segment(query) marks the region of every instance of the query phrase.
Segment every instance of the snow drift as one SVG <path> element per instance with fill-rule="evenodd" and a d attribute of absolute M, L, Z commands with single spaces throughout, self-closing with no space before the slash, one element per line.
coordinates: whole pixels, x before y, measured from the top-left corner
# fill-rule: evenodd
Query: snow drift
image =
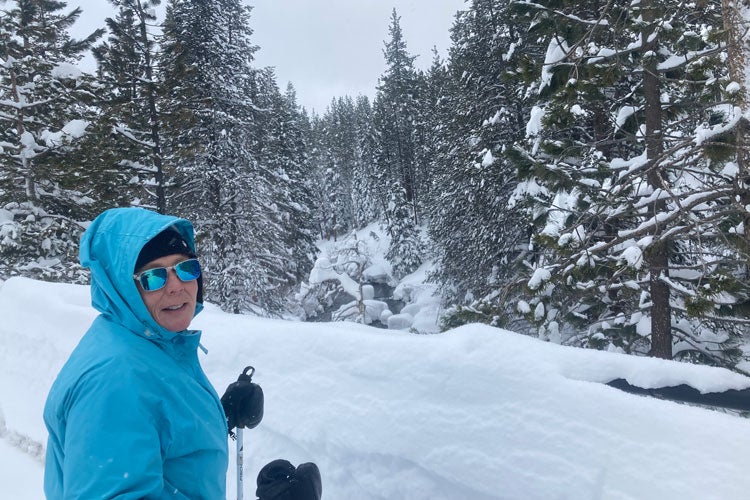
<path fill-rule="evenodd" d="M 322 471 L 325 500 L 586 499 L 627 499 L 744 498 L 750 490 L 750 421 L 729 414 L 628 394 L 603 384 L 618 377 L 645 388 L 686 383 L 702 391 L 750 388 L 750 379 L 726 370 L 559 346 L 488 326 L 470 325 L 437 335 L 417 335 L 347 323 L 301 323 L 226 314 L 209 305 L 192 325 L 204 330 L 203 343 L 209 351 L 200 361 L 220 394 L 248 363 L 256 368 L 254 380 L 263 387 L 266 398 L 266 415 L 258 428 L 245 432 L 245 498 L 253 498 L 255 474 L 268 461 L 282 457 L 294 462 L 315 461 Z M 90 307 L 88 287 L 14 278 L 0 285 L 0 437 L 0 478 L 4 498 L 42 499 L 43 457 L 46 434 L 41 415 L 46 393 L 57 372 L 96 314 Z M 228 473 L 229 498 L 236 492 L 233 462 Z"/>

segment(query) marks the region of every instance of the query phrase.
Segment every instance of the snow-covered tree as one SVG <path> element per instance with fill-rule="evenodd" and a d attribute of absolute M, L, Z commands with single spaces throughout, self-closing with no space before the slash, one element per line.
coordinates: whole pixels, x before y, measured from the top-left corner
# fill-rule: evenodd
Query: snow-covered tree
<path fill-rule="evenodd" d="M 376 220 L 381 216 L 383 208 L 378 202 L 377 196 L 376 177 L 373 173 L 375 166 L 375 156 L 377 148 L 377 136 L 374 126 L 372 108 L 368 97 L 359 95 L 356 100 L 354 113 L 355 117 L 357 161 L 355 168 L 352 190 L 352 201 L 354 208 L 354 218 L 359 229 Z"/>
<path fill-rule="evenodd" d="M 394 8 L 389 29 L 390 39 L 385 43 L 384 54 L 387 67 L 385 73 L 381 76 L 373 106 L 373 117 L 378 139 L 378 145 L 375 157 L 381 194 L 384 203 L 390 198 L 389 188 L 393 182 L 398 182 L 405 190 L 406 201 L 412 206 L 412 216 L 417 224 L 419 217 L 417 209 L 421 194 L 417 192 L 417 178 L 420 174 L 420 169 L 416 162 L 416 153 L 415 126 L 419 117 L 418 95 L 421 83 L 417 72 L 414 67 L 415 56 L 409 55 L 400 22 L 400 18 Z"/>
<path fill-rule="evenodd" d="M 326 147 L 326 129 L 325 120 L 315 113 L 309 118 L 309 129 L 307 133 L 309 170 L 308 177 L 314 185 L 311 193 L 314 207 L 313 218 L 320 239 L 335 237 L 333 233 L 333 222 L 330 215 L 334 213 L 328 194 L 329 190 L 327 170 L 332 161 L 331 156 L 332 152 Z"/>
<path fill-rule="evenodd" d="M 251 259 L 263 265 L 258 280 L 253 289 L 260 305 L 269 310 L 278 311 L 284 308 L 284 302 L 308 275 L 314 263 L 317 250 L 314 244 L 314 224 L 312 214 L 311 180 L 306 177 L 307 155 L 304 131 L 308 126 L 297 104 L 293 86 L 288 86 L 286 93 L 282 95 L 277 86 L 273 69 L 267 68 L 257 73 L 259 91 L 255 99 L 256 105 L 264 111 L 257 119 L 259 148 L 255 154 L 257 161 L 256 179 L 253 192 L 243 205 L 243 210 L 252 210 L 254 222 L 250 223 L 260 240 L 266 234 L 273 234 L 274 238 L 249 250 Z"/>
<path fill-rule="evenodd" d="M 750 130 L 750 125 L 748 121 L 748 112 L 750 108 L 750 80 L 748 80 L 747 70 L 750 63 L 750 40 L 747 36 L 750 32 L 750 18 L 747 2 L 738 1 L 723 1 L 721 5 L 727 42 L 727 55 L 726 59 L 727 69 L 731 82 L 726 90 L 731 95 L 731 99 L 740 110 L 739 116 L 734 125 L 734 143 L 737 167 L 739 171 L 738 177 L 745 189 L 740 194 L 741 203 L 745 206 L 750 206 L 750 190 L 747 185 L 750 181 L 750 150 L 747 146 L 747 135 Z M 745 246 L 750 249 L 750 231 L 744 231 Z M 742 221 L 745 228 L 750 227 L 750 211 Z"/>
<path fill-rule="evenodd" d="M 419 198 L 420 212 L 425 213 L 434 205 L 437 185 L 435 175 L 439 172 L 438 159 L 446 129 L 452 117 L 447 112 L 447 92 L 450 78 L 446 63 L 438 54 L 437 49 L 433 47 L 433 57 L 431 66 L 420 78 L 422 87 L 419 93 L 419 113 L 415 125 L 415 141 L 416 145 L 415 160 L 420 167 L 420 175 L 415 179 L 417 192 L 422 193 Z"/>
<path fill-rule="evenodd" d="M 534 59 L 539 50 L 526 40 L 526 29 L 509 18 L 507 0 L 474 0 L 467 9 L 458 14 L 451 31 L 452 45 L 449 54 L 447 82 L 435 63 L 431 72 L 442 87 L 435 109 L 432 197 L 429 229 L 439 267 L 434 277 L 442 284 L 443 294 L 448 304 L 471 306 L 470 310 L 483 312 L 446 319 L 451 325 L 466 321 L 480 321 L 507 326 L 516 314 L 509 306 L 518 270 L 514 264 L 528 244 L 527 225 L 520 210 L 507 207 L 516 182 L 516 169 L 507 156 L 514 143 L 523 137 L 523 118 L 530 108 L 520 76 L 524 70 L 525 58 Z M 525 44 L 523 50 L 514 50 L 520 44 Z"/>
<path fill-rule="evenodd" d="M 573 2 L 541 2 L 517 5 L 515 23 L 526 26 L 548 45 L 545 59 L 532 70 L 528 93 L 539 97 L 526 128 L 528 139 L 524 148 L 516 150 L 520 177 L 517 196 L 535 222 L 535 258 L 529 260 L 533 298 L 519 306 L 540 324 L 540 334 L 546 338 L 598 347 L 729 364 L 736 360 L 735 344 L 744 322 L 741 305 L 748 297 L 746 274 L 747 246 L 741 243 L 747 209 L 738 202 L 744 191 L 728 130 L 739 117 L 726 90 L 733 88 L 725 66 L 726 44 L 720 1 L 693 3 L 647 0 L 640 2 L 601 2 L 584 5 Z"/>
<path fill-rule="evenodd" d="M 15 0 L 4 4 L 6 8 L 0 12 L 0 157 L 0 253 L 0 277 L 21 273 L 46 279 L 79 280 L 81 275 L 76 263 L 78 237 L 82 229 L 77 222 L 90 218 L 95 194 L 92 190 L 101 180 L 97 165 L 76 163 L 73 158 L 96 112 L 90 105 L 93 90 L 92 81 L 74 66 L 82 54 L 103 32 L 99 29 L 83 40 L 73 40 L 67 31 L 81 14 L 80 8 L 65 12 L 65 2 L 36 0 Z"/>
<path fill-rule="evenodd" d="M 385 229 L 391 240 L 390 245 L 385 257 L 392 265 L 394 278 L 400 279 L 416 270 L 423 262 L 425 249 L 421 239 L 420 232 L 413 219 L 411 210 L 412 206 L 407 201 L 405 188 L 398 182 L 394 182 L 391 189 L 391 198 L 385 212 Z"/>
<path fill-rule="evenodd" d="M 173 0 L 168 3 L 164 26 L 160 69 L 163 78 L 164 142 L 164 161 L 175 174 L 175 186 L 167 208 L 192 220 L 197 227 L 206 271 L 208 297 L 228 309 L 239 312 L 244 309 L 257 284 L 257 266 L 263 266 L 248 257 L 269 241 L 258 237 L 254 210 L 246 205 L 261 206 L 262 200 L 253 200 L 257 167 L 251 151 L 257 148 L 257 138 L 253 136 L 254 110 L 252 99 L 254 82 L 251 61 L 256 47 L 249 42 L 252 31 L 249 26 L 250 9 L 237 0 Z"/>
<path fill-rule="evenodd" d="M 155 7 L 161 4 L 161 0 L 109 0 L 117 9 L 115 17 L 106 19 L 110 34 L 107 41 L 92 50 L 97 62 L 98 78 L 103 87 L 100 103 L 102 114 L 98 124 L 102 143 L 96 148 L 91 148 L 88 154 L 99 155 L 101 162 L 111 162 L 111 168 L 118 170 L 121 176 L 127 176 L 124 182 L 117 183 L 117 189 L 128 194 L 127 203 L 153 208 L 162 213 L 166 212 L 166 187 L 168 180 L 165 175 L 162 154 L 162 118 L 159 111 L 159 84 L 156 65 L 158 53 L 157 38 L 155 34 Z"/>
<path fill-rule="evenodd" d="M 313 173 L 316 178 L 316 217 L 319 221 L 324 236 L 334 238 L 352 229 L 361 228 L 374 220 L 379 212 L 376 191 L 376 180 L 372 173 L 376 143 L 371 107 L 366 96 L 360 96 L 355 100 L 347 96 L 332 99 L 323 117 L 312 121 L 310 162 Z"/>
<path fill-rule="evenodd" d="M 355 215 L 355 207 L 352 202 L 357 163 L 358 159 L 356 154 L 357 134 L 355 123 L 355 114 L 353 98 L 347 96 L 332 99 L 322 121 L 323 131 L 322 138 L 324 142 L 320 145 L 325 151 L 325 163 L 318 166 L 322 171 L 325 189 L 324 195 L 331 210 L 327 215 L 326 225 L 329 233 L 342 234 L 357 226 Z"/>

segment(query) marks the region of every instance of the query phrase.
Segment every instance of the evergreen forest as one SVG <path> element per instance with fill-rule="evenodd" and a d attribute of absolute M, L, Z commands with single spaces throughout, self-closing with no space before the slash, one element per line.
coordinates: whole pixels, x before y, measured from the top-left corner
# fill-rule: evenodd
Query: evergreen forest
<path fill-rule="evenodd" d="M 418 69 L 395 9 L 382 45 L 386 66 L 373 97 L 336 95 L 322 114 L 310 113 L 298 104 L 293 85 L 280 90 L 273 69 L 256 66 L 252 8 L 240 0 L 167 0 L 163 21 L 154 14 L 162 0 L 108 0 L 116 14 L 84 40 L 73 39 L 68 32 L 81 12 L 57 0 L 0 0 L 0 282 L 14 276 L 84 284 L 88 278 L 77 257 L 78 241 L 88 222 L 110 206 L 139 206 L 184 217 L 195 223 L 209 300 L 229 312 L 289 317 L 299 310 L 299 294 L 317 258 L 316 240 L 339 239 L 376 222 L 391 236 L 387 257 L 398 280 L 429 260 L 444 308 L 443 329 L 477 321 L 563 344 L 735 368 L 750 356 L 750 256 L 750 152 L 743 142 L 748 128 L 749 15 L 741 2 L 710 0 L 468 0 L 453 22 L 450 49 L 444 59 L 434 52 L 429 70 Z M 76 65 L 88 51 L 96 58 L 96 73 L 84 73 Z"/>

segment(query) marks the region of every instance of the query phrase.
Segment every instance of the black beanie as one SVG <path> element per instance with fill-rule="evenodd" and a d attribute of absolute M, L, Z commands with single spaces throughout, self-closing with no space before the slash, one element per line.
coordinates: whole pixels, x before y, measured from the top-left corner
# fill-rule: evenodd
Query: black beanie
<path fill-rule="evenodd" d="M 141 250 L 135 265 L 134 272 L 136 272 L 145 265 L 152 261 L 168 255 L 177 254 L 182 254 L 192 258 L 197 257 L 182 235 L 175 229 L 170 227 L 158 234 L 144 245 Z"/>

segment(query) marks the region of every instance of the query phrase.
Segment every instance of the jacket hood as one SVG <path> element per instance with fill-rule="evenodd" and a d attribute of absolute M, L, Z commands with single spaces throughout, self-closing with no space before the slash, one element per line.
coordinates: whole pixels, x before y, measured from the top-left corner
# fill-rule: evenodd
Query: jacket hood
<path fill-rule="evenodd" d="M 117 208 L 104 211 L 94 220 L 84 233 L 81 240 L 79 255 L 81 265 L 91 270 L 91 294 L 93 307 L 110 319 L 137 333 L 148 336 L 157 335 L 168 340 L 181 332 L 172 332 L 160 326 L 151 316 L 142 300 L 133 276 L 139 253 L 145 244 L 162 231 L 170 227 L 176 229 L 183 237 L 195 254 L 194 231 L 192 224 L 187 220 L 139 208 Z M 197 302 L 195 315 L 203 309 L 202 302 Z"/>

